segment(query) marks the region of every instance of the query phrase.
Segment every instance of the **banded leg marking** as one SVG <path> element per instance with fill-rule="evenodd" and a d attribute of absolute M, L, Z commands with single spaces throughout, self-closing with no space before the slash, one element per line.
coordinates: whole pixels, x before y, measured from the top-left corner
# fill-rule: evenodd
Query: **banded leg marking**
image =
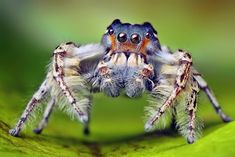
<path fill-rule="evenodd" d="M 153 116 L 149 119 L 145 125 L 145 130 L 148 131 L 152 128 L 154 124 L 162 115 L 166 110 L 168 108 L 172 105 L 174 100 L 175 100 L 177 96 L 184 88 L 188 79 L 190 74 L 190 70 L 192 65 L 192 61 L 191 57 L 188 53 L 184 53 L 184 54 L 180 60 L 179 59 L 179 64 L 180 66 L 177 72 L 176 83 L 175 81 L 175 86 L 172 92 L 165 102 L 164 103 Z"/>
<path fill-rule="evenodd" d="M 49 103 L 48 103 L 43 115 L 43 117 L 39 124 L 38 123 L 38 127 L 32 131 L 35 132 L 33 133 L 40 134 L 47 124 L 50 116 L 52 112 L 53 108 L 55 105 L 55 98 L 52 98 Z"/>
<path fill-rule="evenodd" d="M 88 116 L 80 109 L 77 101 L 69 89 L 64 80 L 64 70 L 63 72 L 64 64 L 64 59 L 67 54 L 67 52 L 63 50 L 64 49 L 60 47 L 54 51 L 53 62 L 53 76 L 54 78 L 57 82 L 63 93 L 67 98 L 69 102 L 73 107 L 76 112 L 77 112 L 79 117 L 81 121 L 81 122 L 85 123 L 88 119 Z M 64 51 L 61 51 L 62 50 Z"/>
<path fill-rule="evenodd" d="M 38 103 L 43 99 L 49 88 L 47 84 L 47 80 L 45 80 L 42 84 L 39 89 L 33 96 L 27 105 L 26 109 L 24 110 L 23 114 L 22 114 L 20 119 L 16 125 L 15 128 L 9 130 L 9 134 L 13 136 L 18 136 L 19 134 L 19 133 L 23 127 L 23 126 L 27 120 L 29 116 Z"/>
<path fill-rule="evenodd" d="M 188 115 L 189 120 L 188 129 L 188 135 L 187 140 L 189 144 L 190 144 L 194 143 L 195 139 L 195 125 L 196 119 L 197 103 L 197 95 L 199 91 L 198 85 L 196 81 L 194 80 L 193 79 L 192 86 L 192 91 L 189 97 L 188 96 L 188 101 L 186 110 Z"/>
<path fill-rule="evenodd" d="M 228 122 L 232 121 L 232 119 L 224 113 L 218 102 L 216 98 L 213 94 L 213 93 L 209 87 L 208 86 L 206 81 L 197 73 L 193 75 L 193 76 L 196 80 L 199 86 L 206 94 L 216 112 L 224 122 Z"/>

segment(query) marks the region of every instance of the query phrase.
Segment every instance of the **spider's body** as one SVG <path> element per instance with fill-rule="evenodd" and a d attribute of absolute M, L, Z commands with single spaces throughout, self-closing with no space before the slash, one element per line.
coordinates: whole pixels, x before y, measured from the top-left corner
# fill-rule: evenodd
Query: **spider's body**
<path fill-rule="evenodd" d="M 89 113 L 91 106 L 91 91 L 100 91 L 109 96 L 118 97 L 123 89 L 128 97 L 136 97 L 141 95 L 145 91 L 149 92 L 151 97 L 150 104 L 146 109 L 148 119 L 144 128 L 148 131 L 155 125 L 164 114 L 166 110 L 170 111 L 176 118 L 177 127 L 182 135 L 186 137 L 189 143 L 193 143 L 200 133 L 202 123 L 198 122 L 196 115 L 197 107 L 196 97 L 200 89 L 206 92 L 217 113 L 219 114 L 223 121 L 227 122 L 232 120 L 224 114 L 215 98 L 212 94 L 206 83 L 200 75 L 192 66 L 192 59 L 190 54 L 182 50 L 172 53 L 168 48 L 161 46 L 157 36 L 157 33 L 150 23 L 138 24 L 132 25 L 128 23 L 121 23 L 120 20 L 116 20 L 108 27 L 106 32 L 103 36 L 101 44 L 92 44 L 78 47 L 71 42 L 58 46 L 55 50 L 53 56 L 53 60 L 46 78 L 27 106 L 15 128 L 9 131 L 11 135 L 16 136 L 18 135 L 29 115 L 40 101 L 46 97 L 50 97 L 51 99 L 48 104 L 44 113 L 43 118 L 34 133 L 40 133 L 47 123 L 50 114 L 57 101 L 60 106 L 69 108 L 69 113 L 80 119 L 85 125 L 85 133 L 88 133 Z"/>

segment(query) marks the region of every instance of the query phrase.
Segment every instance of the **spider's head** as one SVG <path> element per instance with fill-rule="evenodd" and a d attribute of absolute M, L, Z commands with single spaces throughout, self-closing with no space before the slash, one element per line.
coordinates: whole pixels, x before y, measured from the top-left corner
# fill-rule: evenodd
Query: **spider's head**
<path fill-rule="evenodd" d="M 150 23 L 146 22 L 142 24 L 136 24 L 122 23 L 119 19 L 115 19 L 110 26 L 108 26 L 106 31 L 102 39 L 102 43 L 106 49 L 109 49 L 115 52 L 139 53 L 145 56 L 151 54 L 160 50 L 161 48 L 159 41 L 157 37 L 157 32 Z"/>

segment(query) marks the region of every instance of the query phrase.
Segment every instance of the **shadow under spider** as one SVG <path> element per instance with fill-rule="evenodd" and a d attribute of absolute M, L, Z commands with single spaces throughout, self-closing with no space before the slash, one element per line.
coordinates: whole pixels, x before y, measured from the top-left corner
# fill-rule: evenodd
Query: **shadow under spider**
<path fill-rule="evenodd" d="M 73 145 L 80 145 L 78 144 L 91 145 L 96 144 L 103 145 L 120 144 L 126 142 L 135 142 L 143 140 L 147 140 L 155 138 L 164 137 L 180 137 L 180 136 L 177 131 L 177 128 L 175 128 L 175 125 L 172 125 L 168 128 L 167 128 L 160 130 L 153 130 L 155 131 L 145 133 L 145 132 L 131 136 L 121 138 L 117 138 L 103 141 L 95 140 L 88 140 L 80 139 L 75 137 L 50 135 L 44 134 L 42 133 L 41 135 L 30 137 L 22 135 L 23 138 L 34 138 L 42 140 L 48 140 L 56 142 L 66 146 Z M 218 127 L 223 124 L 222 122 L 218 121 L 212 121 L 210 122 L 205 124 L 204 130 L 214 127 Z"/>
<path fill-rule="evenodd" d="M 164 137 L 180 137 L 180 135 L 178 134 L 176 129 L 172 129 L 172 126 L 163 130 L 157 130 L 147 133 L 143 133 L 123 138 L 116 139 L 104 141 L 95 140 L 91 141 L 86 140 L 77 138 L 76 137 L 62 136 L 50 135 L 44 134 L 37 136 L 27 136 L 23 134 L 20 137 L 20 138 L 33 140 L 38 141 L 46 141 L 50 143 L 56 143 L 66 148 L 73 147 L 78 147 L 82 145 L 88 148 L 89 151 L 92 156 L 101 157 L 105 154 L 101 154 L 101 147 L 105 145 L 115 145 L 115 147 L 113 147 L 113 152 L 114 152 L 121 149 L 123 147 L 119 146 L 124 143 L 128 143 L 132 149 L 136 150 L 140 149 L 144 149 L 147 147 L 146 146 L 138 144 L 139 141 L 157 139 L 155 138 Z M 219 121 L 209 121 L 211 122 L 207 122 L 204 129 L 214 128 L 218 128 L 219 126 L 223 125 L 223 123 Z M 177 148 L 188 144 L 186 142 L 184 143 L 179 142 L 179 144 L 171 146 L 168 147 L 160 151 L 162 151 Z M 5 132 L 8 133 L 9 125 L 5 123 L 2 121 L 0 121 L 1 126 L 0 124 L 1 129 Z M 78 153 L 81 153 L 81 150 L 79 148 Z"/>

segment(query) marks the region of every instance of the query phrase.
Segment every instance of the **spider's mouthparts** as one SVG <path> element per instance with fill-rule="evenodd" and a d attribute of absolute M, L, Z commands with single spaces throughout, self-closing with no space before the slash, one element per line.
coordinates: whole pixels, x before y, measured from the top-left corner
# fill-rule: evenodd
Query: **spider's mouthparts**
<path fill-rule="evenodd" d="M 113 53 L 111 57 L 110 62 L 111 63 L 115 65 L 122 65 L 130 67 L 134 67 L 139 66 L 144 63 L 145 63 L 145 59 L 144 58 L 141 54 L 131 52 L 127 51 L 129 52 L 119 52 Z"/>

